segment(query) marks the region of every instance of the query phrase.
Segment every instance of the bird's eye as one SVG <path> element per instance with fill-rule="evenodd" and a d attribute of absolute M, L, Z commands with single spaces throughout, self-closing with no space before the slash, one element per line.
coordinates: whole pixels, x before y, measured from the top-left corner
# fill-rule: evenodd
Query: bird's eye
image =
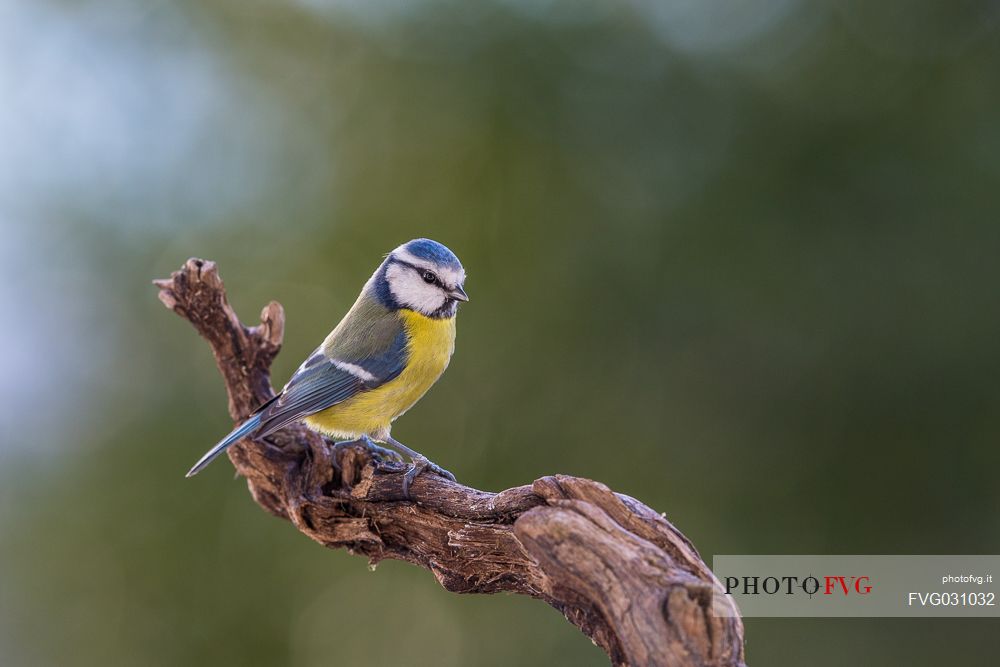
<path fill-rule="evenodd" d="M 422 279 L 427 283 L 432 284 L 436 283 L 438 281 L 437 276 L 433 272 L 424 270 L 421 275 Z"/>

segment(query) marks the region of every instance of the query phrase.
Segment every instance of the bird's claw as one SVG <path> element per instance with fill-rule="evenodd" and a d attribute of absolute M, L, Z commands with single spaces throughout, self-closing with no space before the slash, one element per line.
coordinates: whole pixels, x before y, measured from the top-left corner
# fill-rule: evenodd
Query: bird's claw
<path fill-rule="evenodd" d="M 378 445 L 369 438 L 362 437 L 355 440 L 335 442 L 333 448 L 335 453 L 339 453 L 343 449 L 358 444 L 365 446 L 368 451 L 381 459 L 398 462 L 403 462 L 403 457 L 396 451 Z"/>
<path fill-rule="evenodd" d="M 411 485 L 418 475 L 425 471 L 429 471 L 453 482 L 457 481 L 455 476 L 447 470 L 430 461 L 425 456 L 418 456 L 413 458 L 411 465 L 405 474 L 403 480 L 403 497 L 408 500 L 411 499 L 410 492 Z"/>
<path fill-rule="evenodd" d="M 368 446 L 369 451 L 373 453 L 382 459 L 401 463 L 404 461 L 403 457 L 399 453 L 387 448 L 380 446 L 371 441 Z"/>

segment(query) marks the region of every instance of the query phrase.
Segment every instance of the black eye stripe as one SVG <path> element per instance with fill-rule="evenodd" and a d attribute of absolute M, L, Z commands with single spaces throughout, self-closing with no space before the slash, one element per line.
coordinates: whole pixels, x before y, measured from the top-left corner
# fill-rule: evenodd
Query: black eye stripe
<path fill-rule="evenodd" d="M 434 284 L 444 289 L 444 285 L 438 276 L 433 271 L 415 265 L 411 263 L 394 257 L 391 262 L 413 269 L 423 280 L 429 284 Z M 430 280 L 425 276 L 431 276 Z"/>

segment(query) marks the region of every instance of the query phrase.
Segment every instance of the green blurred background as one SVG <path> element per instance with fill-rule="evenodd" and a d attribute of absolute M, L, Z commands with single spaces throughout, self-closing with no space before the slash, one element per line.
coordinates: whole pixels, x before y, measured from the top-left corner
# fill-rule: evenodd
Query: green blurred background
<path fill-rule="evenodd" d="M 273 369 L 279 385 L 338 320 L 385 252 L 414 236 L 432 236 L 453 248 L 470 271 L 456 354 L 444 379 L 394 431 L 474 487 L 499 490 L 557 471 L 599 479 L 665 513 L 709 556 L 720 553 L 1000 553 L 998 486 L 1000 171 L 1000 5 L 994 2 L 892 2 L 769 0 L 394 0 L 198 0 L 163 2 L 13 0 L 0 6 L 0 291 L 4 309 L 0 473 L 0 665 L 602 665 L 603 655 L 546 605 L 523 598 L 452 596 L 416 567 L 387 561 L 371 573 L 364 560 L 321 548 L 258 509 L 225 461 L 190 481 L 183 471 L 231 426 L 210 352 L 186 323 L 162 308 L 151 285 L 193 255 L 217 260 L 237 311 L 250 322 L 270 298 L 284 303 L 288 320 L 286 344 Z M 750 619 L 746 625 L 750 665 L 943 664 L 962 646 L 965 664 L 987 664 L 1000 648 L 996 620 Z"/>

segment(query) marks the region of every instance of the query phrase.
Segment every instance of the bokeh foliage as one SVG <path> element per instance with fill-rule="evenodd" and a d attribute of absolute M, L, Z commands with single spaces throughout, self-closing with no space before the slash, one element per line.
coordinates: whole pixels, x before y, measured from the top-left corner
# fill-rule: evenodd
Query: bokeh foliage
<path fill-rule="evenodd" d="M 664 511 L 709 556 L 714 553 L 996 553 L 998 549 L 998 312 L 1000 47 L 996 3 L 611 0 L 361 2 L 354 0 L 148 2 L 16 0 L 0 12 L 0 209 L 5 371 L 0 450 L 0 662 L 7 665 L 603 664 L 603 657 L 551 609 L 523 598 L 452 597 L 416 568 L 385 562 L 373 574 L 360 559 L 324 550 L 258 510 L 225 461 L 189 481 L 181 473 L 231 425 L 207 347 L 157 303 L 150 283 L 194 254 L 217 260 L 237 310 L 249 321 L 270 298 L 285 305 L 289 330 L 274 372 L 279 385 L 346 310 L 383 253 L 409 238 L 428 235 L 449 245 L 467 264 L 471 302 L 460 312 L 458 352 L 441 383 L 397 427 L 395 434 L 478 488 L 501 489 L 556 471 L 592 477 Z M 942 664 L 959 644 L 968 656 L 994 655 L 999 643 L 991 622 L 924 620 L 748 620 L 748 657 L 752 665 Z"/>

